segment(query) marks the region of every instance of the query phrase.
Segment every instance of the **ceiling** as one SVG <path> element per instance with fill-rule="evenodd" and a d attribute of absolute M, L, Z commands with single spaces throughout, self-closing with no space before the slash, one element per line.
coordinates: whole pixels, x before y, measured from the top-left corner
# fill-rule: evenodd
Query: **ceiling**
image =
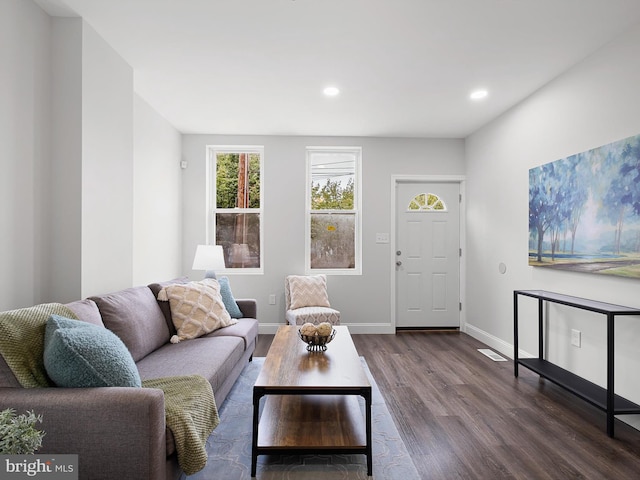
<path fill-rule="evenodd" d="M 466 137 L 640 21 L 640 0 L 36 0 L 50 15 L 80 15 L 133 67 L 135 91 L 182 133 L 414 137 Z M 490 94 L 482 101 L 470 101 L 469 94 L 477 88 L 486 88 Z M 339 96 L 326 98 L 321 89 L 330 84 L 340 88 Z"/>

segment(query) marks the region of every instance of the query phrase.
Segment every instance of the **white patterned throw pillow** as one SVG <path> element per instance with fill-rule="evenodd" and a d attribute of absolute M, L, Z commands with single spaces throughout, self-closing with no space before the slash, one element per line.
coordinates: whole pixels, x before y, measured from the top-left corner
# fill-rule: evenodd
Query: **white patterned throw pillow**
<path fill-rule="evenodd" d="M 320 307 L 330 307 L 326 285 L 326 275 L 302 276 L 297 276 L 293 275 L 289 276 L 290 298 L 290 308 L 294 309 L 313 306 Z"/>
<path fill-rule="evenodd" d="M 220 293 L 220 286 L 217 280 L 208 278 L 201 281 L 194 281 L 184 284 L 175 284 L 164 287 L 158 294 L 158 300 L 164 301 L 168 300 L 170 307 L 173 322 L 177 330 L 177 334 L 170 339 L 173 344 L 183 340 L 196 338 L 220 328 L 235 324 L 237 320 L 231 318 L 223 303 Z"/>

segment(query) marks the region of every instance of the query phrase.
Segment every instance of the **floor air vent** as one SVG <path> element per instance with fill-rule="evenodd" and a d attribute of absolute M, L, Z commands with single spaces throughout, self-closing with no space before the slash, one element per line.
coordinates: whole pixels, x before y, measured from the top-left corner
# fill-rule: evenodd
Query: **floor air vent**
<path fill-rule="evenodd" d="M 495 352 L 489 349 L 478 349 L 479 352 L 488 357 L 492 360 L 495 361 L 507 361 L 506 359 Z"/>

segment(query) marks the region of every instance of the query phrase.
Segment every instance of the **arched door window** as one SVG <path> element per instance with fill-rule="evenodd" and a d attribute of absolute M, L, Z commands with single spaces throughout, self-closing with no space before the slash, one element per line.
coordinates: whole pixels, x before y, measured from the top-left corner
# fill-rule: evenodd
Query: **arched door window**
<path fill-rule="evenodd" d="M 437 211 L 441 212 L 447 210 L 446 204 L 438 195 L 430 193 L 422 193 L 415 196 L 410 202 L 408 206 L 408 211 Z"/>

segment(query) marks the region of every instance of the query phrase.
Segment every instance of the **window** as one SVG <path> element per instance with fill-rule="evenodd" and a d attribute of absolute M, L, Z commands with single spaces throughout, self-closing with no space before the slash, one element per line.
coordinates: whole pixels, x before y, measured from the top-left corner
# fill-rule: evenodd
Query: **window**
<path fill-rule="evenodd" d="M 435 194 L 429 193 L 421 193 L 412 199 L 408 206 L 408 211 L 438 211 L 442 212 L 447 210 L 446 206 L 444 202 L 440 197 Z"/>
<path fill-rule="evenodd" d="M 226 271 L 241 271 L 245 273 L 262 273 L 262 214 L 263 210 L 262 195 L 262 179 L 263 147 L 208 146 L 209 209 L 207 223 L 208 243 L 222 245 L 225 257 Z"/>
<path fill-rule="evenodd" d="M 307 273 L 348 274 L 361 274 L 361 214 L 360 210 L 361 196 L 360 189 L 361 147 L 307 147 L 307 170 L 306 267 Z"/>

